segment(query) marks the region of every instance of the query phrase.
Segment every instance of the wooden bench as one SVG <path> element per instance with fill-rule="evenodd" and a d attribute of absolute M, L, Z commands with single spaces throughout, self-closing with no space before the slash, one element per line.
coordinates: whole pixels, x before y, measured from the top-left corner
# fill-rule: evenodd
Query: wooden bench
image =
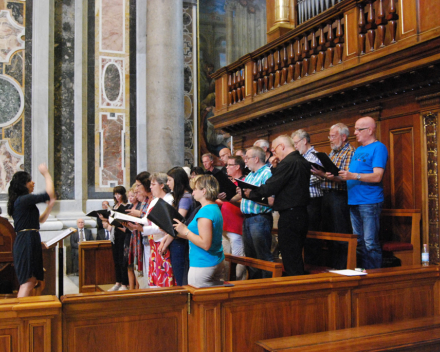
<path fill-rule="evenodd" d="M 356 255 L 357 239 L 357 235 L 351 234 L 335 233 L 315 231 L 309 231 L 306 238 L 313 239 L 317 239 L 331 241 L 335 241 L 346 242 L 348 243 L 347 264 L 347 269 L 354 269 L 356 266 Z M 272 234 L 278 234 L 278 228 L 272 229 Z"/>
<path fill-rule="evenodd" d="M 382 218 L 387 217 L 411 217 L 411 238 L 410 243 L 399 241 L 389 241 L 382 244 L 383 251 L 392 252 L 394 256 L 400 259 L 402 266 L 411 265 L 417 265 L 421 263 L 421 258 L 420 241 L 421 243 L 420 233 L 421 211 L 418 209 L 383 209 L 381 215 Z"/>
<path fill-rule="evenodd" d="M 272 272 L 272 277 L 281 277 L 283 270 L 283 264 L 276 262 L 271 262 L 257 259 L 246 257 L 235 256 L 230 254 L 225 254 L 225 260 L 230 263 L 229 267 L 228 280 L 232 281 L 236 280 L 236 266 L 239 264 L 243 265 L 247 267 L 251 267 L 267 271 Z"/>
<path fill-rule="evenodd" d="M 256 344 L 261 347 L 261 351 L 299 351 L 306 352 L 325 351 L 330 352 L 349 351 L 353 352 L 360 351 L 440 351 L 440 316 L 435 316 L 387 324 L 380 324 L 340 330 L 323 332 L 310 334 L 257 341 Z"/>

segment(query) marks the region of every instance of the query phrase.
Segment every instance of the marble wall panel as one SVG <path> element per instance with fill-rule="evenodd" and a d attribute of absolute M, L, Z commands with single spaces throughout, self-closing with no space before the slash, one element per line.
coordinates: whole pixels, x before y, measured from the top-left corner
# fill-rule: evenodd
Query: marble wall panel
<path fill-rule="evenodd" d="M 14 54 L 11 59 L 9 65 L 5 65 L 5 69 L 4 73 L 9 76 L 13 78 L 23 87 L 24 85 L 24 73 L 23 66 L 24 68 L 23 61 L 23 53 L 24 52 L 20 51 Z"/>
<path fill-rule="evenodd" d="M 55 0 L 54 47 L 54 163 L 56 166 L 54 172 L 54 179 L 55 189 L 59 199 L 74 199 L 75 192 L 74 137 L 74 133 L 81 133 L 81 131 L 75 131 L 74 120 L 74 49 L 75 45 L 74 41 L 75 33 L 75 2 L 67 0 Z"/>
<path fill-rule="evenodd" d="M 194 55 L 193 45 L 194 41 L 194 26 L 195 22 L 194 14 L 196 13 L 194 4 L 184 3 L 183 6 L 183 47 L 184 69 L 184 120 L 184 141 L 185 151 L 184 155 L 185 165 L 192 167 L 194 164 L 194 137 L 195 133 L 194 118 L 194 113 L 198 110 L 193 107 L 196 103 L 195 89 L 197 76 L 196 71 L 196 61 Z"/>
<path fill-rule="evenodd" d="M 0 193 L 7 193 L 11 179 L 15 172 L 24 170 L 23 161 L 23 156 L 17 153 L 10 148 L 8 141 L 1 141 L 0 144 Z"/>
<path fill-rule="evenodd" d="M 24 58 L 25 52 L 26 18 L 25 13 L 27 5 L 25 1 L 0 1 L 0 60 L 1 64 L 0 71 L 0 199 L 3 200 L 8 197 L 6 196 L 10 181 L 14 173 L 24 169 L 24 147 L 25 135 L 24 131 L 25 97 L 25 71 Z"/>
<path fill-rule="evenodd" d="M 125 0 L 101 0 L 100 13 L 101 14 L 100 19 L 100 51 L 117 52 L 123 53 L 125 50 Z"/>
<path fill-rule="evenodd" d="M 13 19 L 9 10 L 4 10 L 4 9 L 0 11 L 0 61 L 8 63 L 12 55 L 18 50 L 24 49 L 24 41 L 21 37 L 25 35 L 25 28 L 18 23 Z"/>
<path fill-rule="evenodd" d="M 25 14 L 24 25 L 26 29 L 25 36 L 24 65 L 23 67 L 25 84 L 24 85 L 24 94 L 25 98 L 24 117 L 23 140 L 24 149 L 23 154 L 27 156 L 24 160 L 25 171 L 32 172 L 31 161 L 32 163 L 32 126 L 31 122 L 32 102 L 32 42 L 33 24 L 32 20 L 33 14 L 33 0 L 27 0 L 25 3 L 25 8 L 24 12 Z"/>
<path fill-rule="evenodd" d="M 100 187 L 114 187 L 117 185 L 125 185 L 125 162 L 124 158 L 125 142 L 125 114 L 119 113 L 101 113 L 100 126 L 99 125 L 100 143 L 100 160 L 99 171 Z"/>

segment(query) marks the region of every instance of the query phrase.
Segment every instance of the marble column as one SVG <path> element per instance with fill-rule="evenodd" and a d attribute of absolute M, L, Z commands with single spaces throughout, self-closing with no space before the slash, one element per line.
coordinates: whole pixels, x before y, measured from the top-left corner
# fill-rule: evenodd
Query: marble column
<path fill-rule="evenodd" d="M 136 0 L 136 73 L 136 93 L 137 97 L 146 97 L 146 71 L 147 40 L 145 14 L 147 10 L 147 1 L 143 0 Z M 147 113 L 147 109 L 146 100 L 137 98 L 136 102 L 137 106 L 136 110 L 137 114 L 136 118 L 137 122 L 136 130 L 137 136 L 137 173 L 147 170 L 147 123 L 146 119 Z"/>
<path fill-rule="evenodd" d="M 182 1 L 148 0 L 147 5 L 147 49 L 146 59 L 147 65 L 147 89 L 146 93 L 147 101 L 147 160 L 149 172 L 165 172 L 173 166 L 184 164 L 184 115 L 183 92 L 183 28 Z"/>
<path fill-rule="evenodd" d="M 227 65 L 231 64 L 234 60 L 233 61 L 234 56 L 233 52 L 234 48 L 233 35 L 233 13 L 235 9 L 235 1 L 233 4 L 231 1 L 227 1 L 225 5 L 225 10 L 226 14 L 225 18 L 226 32 L 226 63 Z"/>

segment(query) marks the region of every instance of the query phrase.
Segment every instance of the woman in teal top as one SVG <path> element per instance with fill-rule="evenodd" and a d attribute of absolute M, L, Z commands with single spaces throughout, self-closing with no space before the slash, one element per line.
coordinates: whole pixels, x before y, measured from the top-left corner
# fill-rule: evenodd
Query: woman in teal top
<path fill-rule="evenodd" d="M 215 201 L 219 192 L 219 186 L 217 180 L 211 175 L 203 175 L 196 178 L 193 194 L 194 199 L 201 203 L 201 208 L 197 213 L 191 222 L 188 227 L 176 219 L 173 220 L 176 222 L 175 228 L 178 232 L 180 237 L 189 240 L 190 251 L 189 253 L 190 267 L 188 275 L 188 283 L 193 286 L 199 287 L 204 286 L 211 286 L 223 279 L 224 265 L 224 257 L 222 243 L 223 219 L 219 208 Z"/>

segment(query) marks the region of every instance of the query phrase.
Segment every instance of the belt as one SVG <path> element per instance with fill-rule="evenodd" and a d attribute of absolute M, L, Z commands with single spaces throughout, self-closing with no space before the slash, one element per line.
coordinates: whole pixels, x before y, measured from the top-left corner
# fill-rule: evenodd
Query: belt
<path fill-rule="evenodd" d="M 330 189 L 329 189 L 323 189 L 321 190 L 325 193 L 336 192 L 347 192 L 347 190 Z"/>
<path fill-rule="evenodd" d="M 39 232 L 39 229 L 25 229 L 18 231 L 19 232 L 34 231 Z"/>
<path fill-rule="evenodd" d="M 261 215 L 262 216 L 268 216 L 272 217 L 272 214 L 270 213 L 260 213 L 256 214 L 243 214 L 245 218 L 250 218 Z"/>

